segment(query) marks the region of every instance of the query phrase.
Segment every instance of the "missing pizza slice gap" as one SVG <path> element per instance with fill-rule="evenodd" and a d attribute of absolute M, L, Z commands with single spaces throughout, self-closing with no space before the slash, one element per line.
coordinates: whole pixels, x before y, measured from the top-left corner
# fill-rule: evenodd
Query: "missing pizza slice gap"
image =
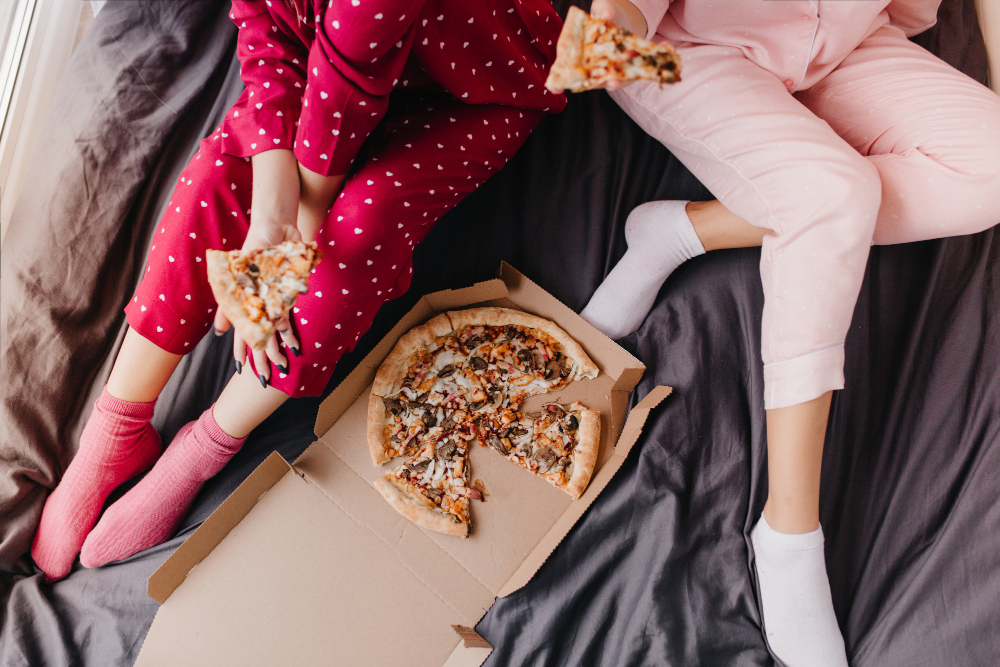
<path fill-rule="evenodd" d="M 218 305 L 248 345 L 257 350 L 264 349 L 280 321 L 287 318 L 299 295 L 307 291 L 310 274 L 323 255 L 315 242 L 302 242 L 286 241 L 272 247 L 245 252 L 238 250 L 227 251 L 206 250 L 208 279 Z"/>

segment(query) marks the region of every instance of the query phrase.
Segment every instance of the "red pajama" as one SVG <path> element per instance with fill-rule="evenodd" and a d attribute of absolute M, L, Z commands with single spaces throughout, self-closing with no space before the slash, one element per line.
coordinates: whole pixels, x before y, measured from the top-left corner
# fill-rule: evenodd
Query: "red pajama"
<path fill-rule="evenodd" d="M 208 284 L 204 263 L 205 249 L 240 249 L 248 229 L 252 180 L 251 155 L 276 147 L 294 148 L 296 157 L 306 168 L 327 175 L 352 171 L 318 233 L 317 241 L 325 254 L 294 310 L 293 327 L 302 347 L 302 357 L 289 356 L 289 374 L 271 368 L 271 385 L 292 396 L 321 394 L 339 357 L 356 343 L 383 302 L 404 293 L 411 282 L 413 249 L 442 215 L 504 165 L 547 111 L 561 111 L 565 98 L 549 94 L 542 86 L 562 23 L 545 0 L 439 1 L 343 0 L 299 6 L 302 22 L 283 0 L 234 1 L 232 17 L 240 28 L 238 52 L 247 89 L 216 131 L 201 142 L 200 149 L 184 171 L 153 239 L 146 273 L 126 311 L 129 325 L 161 348 L 181 355 L 192 349 L 211 326 L 216 306 Z"/>

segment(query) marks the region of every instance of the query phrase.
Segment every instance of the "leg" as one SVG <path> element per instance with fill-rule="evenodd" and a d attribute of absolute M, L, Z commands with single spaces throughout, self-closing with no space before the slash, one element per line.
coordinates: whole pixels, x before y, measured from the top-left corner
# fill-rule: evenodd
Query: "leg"
<path fill-rule="evenodd" d="M 251 177 L 250 165 L 242 159 L 221 155 L 218 131 L 201 142 L 201 148 L 182 174 L 167 210 L 154 235 L 146 273 L 126 311 L 130 326 L 106 387 L 82 433 L 79 450 L 46 504 L 32 548 L 33 558 L 52 580 L 66 575 L 113 488 L 149 467 L 162 450 L 159 437 L 149 424 L 156 399 L 183 354 L 190 350 L 209 328 L 215 305 L 202 264 L 205 248 L 236 248 L 241 244 L 247 225 Z"/>
<path fill-rule="evenodd" d="M 777 80 L 722 47 L 694 47 L 685 55 L 694 76 L 664 91 L 638 84 L 612 95 L 641 126 L 661 140 L 719 197 L 720 202 L 689 206 L 689 218 L 708 246 L 751 245 L 762 237 L 761 273 L 765 294 L 762 349 L 765 363 L 765 403 L 768 425 L 768 465 L 773 472 L 766 516 L 751 533 L 764 616 L 763 623 L 771 649 L 789 665 L 846 665 L 846 657 L 827 583 L 818 518 L 819 469 L 831 390 L 843 387 L 842 362 L 843 346 L 863 272 L 881 196 L 877 171 L 824 123 L 795 101 Z M 717 89 L 725 89 L 733 107 L 750 110 L 741 120 L 735 112 L 717 114 Z M 763 235 L 747 228 L 744 220 L 766 231 Z"/>
<path fill-rule="evenodd" d="M 876 167 L 882 186 L 883 194 L 873 241 L 881 245 L 976 233 L 1000 222 L 1000 97 L 905 38 L 900 29 L 886 25 L 869 37 L 828 76 L 797 97 Z"/>

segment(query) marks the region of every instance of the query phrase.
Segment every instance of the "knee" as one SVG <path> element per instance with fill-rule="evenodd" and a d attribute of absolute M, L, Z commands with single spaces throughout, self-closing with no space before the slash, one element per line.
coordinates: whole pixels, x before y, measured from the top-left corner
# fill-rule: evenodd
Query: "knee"
<path fill-rule="evenodd" d="M 812 201 L 805 212 L 806 224 L 812 223 L 827 230 L 825 236 L 832 243 L 867 249 L 870 245 L 876 226 L 882 195 L 881 179 L 875 166 L 859 154 L 855 153 L 840 161 L 831 161 L 819 164 L 806 176 L 814 184 L 805 195 Z"/>

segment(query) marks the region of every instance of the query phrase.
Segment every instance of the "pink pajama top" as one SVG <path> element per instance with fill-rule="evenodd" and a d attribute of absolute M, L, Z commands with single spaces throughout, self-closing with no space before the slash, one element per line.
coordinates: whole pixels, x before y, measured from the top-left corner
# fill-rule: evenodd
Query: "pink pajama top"
<path fill-rule="evenodd" d="M 646 18 L 648 39 L 658 34 L 671 43 L 710 44 L 739 48 L 750 61 L 780 78 L 790 92 L 807 89 L 827 75 L 866 38 L 887 23 L 898 26 L 910 37 L 935 25 L 939 0 L 631 0 Z"/>
<path fill-rule="evenodd" d="M 246 89 L 225 117 L 221 127 L 222 153 L 245 158 L 273 148 L 292 149 L 299 163 L 321 175 L 346 174 L 362 143 L 386 113 L 389 95 L 396 86 L 437 84 L 463 102 L 471 104 L 500 104 L 525 109 L 558 112 L 566 106 L 564 95 L 553 95 L 542 86 L 522 86 L 525 68 L 545 69 L 554 57 L 561 21 L 548 2 L 519 2 L 506 12 L 498 13 L 493 4 L 475 0 L 471 9 L 464 7 L 465 0 L 233 0 L 230 17 L 238 28 L 237 55 Z M 438 42 L 434 62 L 409 58 L 418 25 Z M 488 53 L 487 72 L 455 66 L 460 57 L 472 59 Z M 447 26 L 456 14 L 463 14 L 463 42 Z M 524 33 L 532 47 L 510 37 Z"/>

